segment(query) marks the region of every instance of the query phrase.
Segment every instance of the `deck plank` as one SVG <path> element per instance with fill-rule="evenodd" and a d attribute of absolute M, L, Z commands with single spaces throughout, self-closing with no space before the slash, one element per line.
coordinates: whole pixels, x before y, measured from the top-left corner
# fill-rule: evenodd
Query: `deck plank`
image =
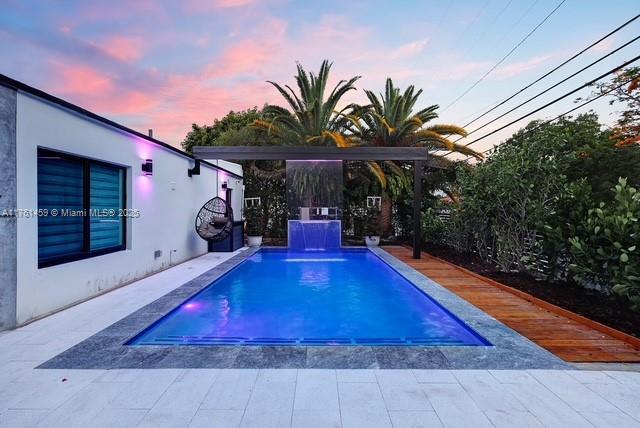
<path fill-rule="evenodd" d="M 413 259 L 411 250 L 401 246 L 385 246 L 385 250 L 394 256 L 492 316 L 524 336 L 568 362 L 640 362 L 640 350 L 632 345 L 583 323 L 553 312 L 523 298 L 495 286 L 424 253 L 422 259 L 418 260 Z"/>

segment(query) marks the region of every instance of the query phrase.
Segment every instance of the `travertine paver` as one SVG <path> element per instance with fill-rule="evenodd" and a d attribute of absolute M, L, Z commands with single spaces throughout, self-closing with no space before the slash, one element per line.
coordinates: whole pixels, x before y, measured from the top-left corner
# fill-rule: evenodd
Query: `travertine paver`
<path fill-rule="evenodd" d="M 182 369 L 48 370 L 34 368 L 59 351 L 92 334 L 169 291 L 182 281 L 207 270 L 217 261 L 210 254 L 14 331 L 0 334 L 0 427 L 131 427 L 135 426 L 204 427 L 270 426 L 329 427 L 511 426 L 577 427 L 640 427 L 640 373 L 615 371 L 505 370 L 373 370 Z"/>

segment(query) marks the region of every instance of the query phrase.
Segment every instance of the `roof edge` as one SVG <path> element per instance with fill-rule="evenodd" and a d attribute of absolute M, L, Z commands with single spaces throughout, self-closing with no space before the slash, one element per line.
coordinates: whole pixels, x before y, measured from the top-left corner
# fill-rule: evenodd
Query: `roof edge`
<path fill-rule="evenodd" d="M 143 139 L 195 161 L 197 159 L 192 155 L 169 144 L 134 130 L 81 107 L 17 80 L 0 73 L 0 85 L 35 96 L 72 111 L 102 123 L 108 126 L 115 128 Z M 236 178 L 243 178 L 243 176 L 219 166 L 201 159 L 201 163 L 213 168 L 224 172 Z"/>

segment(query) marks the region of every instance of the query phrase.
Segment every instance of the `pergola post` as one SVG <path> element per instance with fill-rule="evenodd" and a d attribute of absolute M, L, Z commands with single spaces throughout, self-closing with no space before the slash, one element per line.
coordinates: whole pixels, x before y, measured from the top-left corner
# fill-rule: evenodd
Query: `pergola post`
<path fill-rule="evenodd" d="M 420 259 L 421 257 L 422 236 L 421 235 L 422 230 L 421 225 L 421 213 L 422 191 L 422 178 L 424 170 L 424 160 L 414 160 L 414 184 L 413 207 L 413 259 Z"/>

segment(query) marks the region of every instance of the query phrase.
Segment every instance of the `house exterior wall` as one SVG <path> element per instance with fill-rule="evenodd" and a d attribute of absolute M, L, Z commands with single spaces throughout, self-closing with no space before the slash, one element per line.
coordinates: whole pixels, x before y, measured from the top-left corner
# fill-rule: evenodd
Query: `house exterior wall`
<path fill-rule="evenodd" d="M 16 262 L 17 242 L 16 236 L 17 230 L 16 218 L 13 212 L 16 207 L 16 102 L 17 94 L 15 90 L 0 86 L 0 330 L 11 328 L 16 325 L 16 284 L 17 266 Z"/>
<path fill-rule="evenodd" d="M 242 212 L 244 204 L 244 183 L 242 179 L 239 179 L 223 172 L 219 172 L 218 175 L 220 181 L 219 188 L 219 192 L 217 196 L 225 198 L 226 194 L 225 192 L 221 187 L 223 182 L 227 181 L 228 188 L 232 189 L 232 208 L 235 222 L 243 218 Z M 210 163 L 219 166 L 224 169 L 239 175 L 243 174 L 242 166 L 238 164 L 222 160 L 209 160 Z"/>
<path fill-rule="evenodd" d="M 143 277 L 207 252 L 207 245 L 194 231 L 195 217 L 200 207 L 209 199 L 217 195 L 225 196 L 221 186 L 225 180 L 234 189 L 233 195 L 234 218 L 240 219 L 243 193 L 241 180 L 203 164 L 200 175 L 188 177 L 187 170 L 195 165 L 193 160 L 149 141 L 109 126 L 29 94 L 17 91 L 17 208 L 37 210 L 37 148 L 45 148 L 127 167 L 126 189 L 128 209 L 140 210 L 140 218 L 127 218 L 126 250 L 38 269 L 38 218 L 17 218 L 17 287 L 16 320 L 18 325 Z M 141 166 L 145 159 L 153 159 L 153 176 L 146 176 L 141 173 Z M 234 164 L 220 165 L 241 175 L 241 166 Z M 156 249 L 162 252 L 160 257 L 153 256 Z"/>

